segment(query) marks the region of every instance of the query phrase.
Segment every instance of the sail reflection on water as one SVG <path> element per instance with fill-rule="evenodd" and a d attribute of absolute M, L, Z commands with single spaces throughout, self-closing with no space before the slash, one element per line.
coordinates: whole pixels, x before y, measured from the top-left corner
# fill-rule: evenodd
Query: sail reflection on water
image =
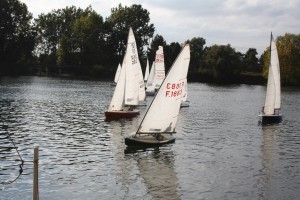
<path fill-rule="evenodd" d="M 177 192 L 178 184 L 178 180 L 177 175 L 174 169 L 174 155 L 170 152 L 163 148 L 162 152 L 157 146 L 153 151 L 149 151 L 141 156 L 137 160 L 137 165 L 145 184 L 147 188 L 148 193 L 155 199 L 165 199 L 176 200 L 180 198 Z"/>

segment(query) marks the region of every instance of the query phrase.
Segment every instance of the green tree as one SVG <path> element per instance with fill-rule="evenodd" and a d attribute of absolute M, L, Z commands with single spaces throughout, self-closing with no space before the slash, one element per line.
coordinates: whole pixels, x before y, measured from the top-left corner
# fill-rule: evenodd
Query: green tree
<path fill-rule="evenodd" d="M 277 37 L 276 42 L 279 60 L 280 65 L 281 79 L 282 84 L 287 85 L 300 85 L 300 61 L 299 63 L 300 57 L 300 34 L 297 34 L 299 35 L 287 33 L 283 36 L 281 36 Z M 268 48 L 263 55 L 264 57 L 264 64 L 263 73 L 265 78 L 267 78 L 270 60 L 270 48 Z"/>
<path fill-rule="evenodd" d="M 205 39 L 200 37 L 194 37 L 189 41 L 191 50 L 191 55 L 189 71 L 198 71 L 201 66 L 202 60 L 203 62 L 204 46 L 206 43 Z"/>
<path fill-rule="evenodd" d="M 232 83 L 237 81 L 240 71 L 241 60 L 240 55 L 237 51 L 228 44 L 229 45 L 214 45 L 210 47 L 208 47 L 204 54 L 204 65 L 206 69 L 206 74 L 210 76 L 216 81 L 222 83 Z"/>
<path fill-rule="evenodd" d="M 32 52 L 34 47 L 35 41 L 36 32 L 31 24 L 32 20 L 32 14 L 28 12 L 27 6 L 23 3 L 18 0 L 1 0 L 0 3 L 0 61 L 0 65 L 3 71 L 10 71 L 13 69 L 3 69 L 9 65 L 22 64 L 30 62 L 32 59 Z"/>
<path fill-rule="evenodd" d="M 140 57 L 144 57 L 144 46 L 147 46 L 149 38 L 152 38 L 155 29 L 153 24 L 150 24 L 150 20 L 149 13 L 146 9 L 143 9 L 141 5 L 134 4 L 129 7 L 119 4 L 119 6 L 111 9 L 111 15 L 107 18 L 107 22 L 111 28 L 111 32 L 109 33 L 109 37 L 107 42 L 109 43 L 112 51 L 114 51 L 114 55 L 116 58 L 117 62 L 120 62 L 125 50 L 127 41 L 128 33 L 130 27 L 132 28 L 135 35 L 136 42 L 139 49 L 139 53 Z"/>
<path fill-rule="evenodd" d="M 37 54 L 46 55 L 41 57 L 45 58 L 49 57 L 53 59 L 47 59 L 43 60 L 47 63 L 54 64 L 58 62 L 67 63 L 71 56 L 76 50 L 74 42 L 72 38 L 74 34 L 73 29 L 73 23 L 82 16 L 86 16 L 92 12 L 93 12 L 91 7 L 88 7 L 84 10 L 72 6 L 61 9 L 55 10 L 47 14 L 43 14 L 39 15 L 35 22 L 38 32 L 38 42 L 36 48 Z"/>
<path fill-rule="evenodd" d="M 283 84 L 295 85 L 299 85 L 300 83 L 300 34 L 297 34 L 299 35 L 287 33 L 283 36 L 279 36 L 277 39 L 277 47 L 279 56 L 279 60 L 281 69 L 281 77 Z"/>
<path fill-rule="evenodd" d="M 95 12 L 92 12 L 86 16 L 82 16 L 74 21 L 72 28 L 72 32 L 74 33 L 72 37 L 73 45 L 74 43 L 74 48 L 73 52 L 75 56 L 71 59 L 78 57 L 80 62 L 75 64 L 89 65 L 102 64 L 102 58 L 104 47 L 103 30 L 102 32 L 103 22 L 103 18 Z"/>
<path fill-rule="evenodd" d="M 258 54 L 255 48 L 249 48 L 245 55 L 244 54 L 243 65 L 243 71 L 250 72 L 261 72 L 262 70 L 262 69 L 259 64 L 259 59 L 258 61 L 257 54 Z"/>
<path fill-rule="evenodd" d="M 155 58 L 156 52 L 158 50 L 158 46 L 163 46 L 164 50 L 164 55 L 165 53 L 165 46 L 167 45 L 165 40 L 162 35 L 156 34 L 153 39 L 148 50 L 147 55 L 147 56 L 149 60 L 150 65 L 152 65 L 152 61 L 153 62 Z"/>
<path fill-rule="evenodd" d="M 165 67 L 166 72 L 168 72 L 170 67 L 171 67 L 181 50 L 182 49 L 181 45 L 177 42 L 174 42 L 170 43 L 171 44 L 165 46 L 164 50 L 165 58 Z"/>

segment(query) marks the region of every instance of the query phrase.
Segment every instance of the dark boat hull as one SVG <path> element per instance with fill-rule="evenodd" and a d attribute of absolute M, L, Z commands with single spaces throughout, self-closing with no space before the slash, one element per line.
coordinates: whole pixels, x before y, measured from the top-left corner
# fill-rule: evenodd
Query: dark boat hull
<path fill-rule="evenodd" d="M 125 138 L 125 144 L 128 146 L 133 146 L 146 147 L 155 146 L 159 146 L 167 144 L 174 143 L 176 139 L 169 134 L 161 134 L 162 138 L 158 139 L 157 139 L 152 135 L 136 134 L 138 135 L 133 135 Z"/>
<path fill-rule="evenodd" d="M 137 116 L 138 114 L 139 116 L 140 111 L 138 110 L 134 110 L 132 111 L 107 111 L 105 112 L 105 116 L 107 121 L 116 120 L 124 118 L 132 118 Z"/>
<path fill-rule="evenodd" d="M 147 92 L 146 90 L 146 96 L 154 96 L 155 94 L 154 90 L 153 92 Z"/>
<path fill-rule="evenodd" d="M 187 102 L 182 102 L 180 106 L 180 108 L 187 107 L 189 107 L 189 103 Z"/>
<path fill-rule="evenodd" d="M 282 115 L 260 115 L 261 119 L 261 123 L 264 124 L 280 123 L 282 120 Z"/>

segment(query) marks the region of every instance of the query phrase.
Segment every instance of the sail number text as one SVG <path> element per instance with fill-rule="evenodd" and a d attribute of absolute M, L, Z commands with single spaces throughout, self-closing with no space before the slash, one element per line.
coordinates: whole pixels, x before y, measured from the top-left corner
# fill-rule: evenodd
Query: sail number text
<path fill-rule="evenodd" d="M 184 82 L 179 82 L 181 83 L 167 83 L 166 88 L 166 94 L 165 92 L 166 97 L 177 97 L 181 95 L 182 95 L 183 91 L 182 90 L 184 86 Z"/>
<path fill-rule="evenodd" d="M 156 63 L 160 62 L 164 62 L 164 54 L 159 54 L 157 55 L 156 56 L 155 61 Z"/>
<path fill-rule="evenodd" d="M 132 50 L 132 54 L 134 55 L 131 55 L 131 59 L 132 65 L 136 64 L 137 62 L 138 57 L 137 56 L 136 47 L 135 43 L 131 43 Z"/>

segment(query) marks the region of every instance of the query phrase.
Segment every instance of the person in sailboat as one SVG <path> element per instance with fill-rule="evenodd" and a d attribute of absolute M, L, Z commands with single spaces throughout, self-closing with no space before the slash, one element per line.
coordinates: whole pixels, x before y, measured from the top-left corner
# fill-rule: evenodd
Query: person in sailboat
<path fill-rule="evenodd" d="M 157 134 L 155 134 L 155 136 L 156 140 L 161 141 L 162 141 L 164 137 L 159 133 Z"/>
<path fill-rule="evenodd" d="M 158 133 L 153 136 L 157 139 L 155 140 L 162 141 L 164 139 L 163 135 L 162 135 L 159 133 Z M 164 132 L 168 133 L 171 132 L 172 128 L 172 121 L 169 126 L 162 132 Z"/>
<path fill-rule="evenodd" d="M 127 110 L 132 111 L 135 109 L 135 106 L 129 106 L 129 109 Z"/>

